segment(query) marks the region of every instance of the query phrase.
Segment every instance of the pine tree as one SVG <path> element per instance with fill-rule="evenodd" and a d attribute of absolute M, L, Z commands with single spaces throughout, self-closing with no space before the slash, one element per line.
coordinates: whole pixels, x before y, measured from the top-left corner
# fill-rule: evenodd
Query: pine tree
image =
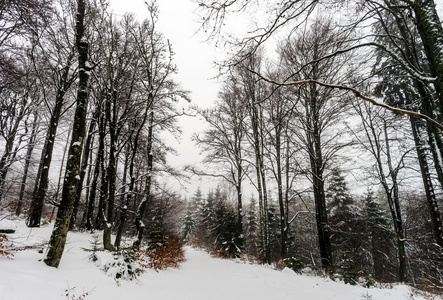
<path fill-rule="evenodd" d="M 242 251 L 243 238 L 242 237 L 241 228 L 238 223 L 236 213 L 232 206 L 228 205 L 225 200 L 220 200 L 215 204 L 214 217 L 214 224 L 211 230 L 211 235 L 214 240 L 215 249 L 218 254 L 225 257 L 238 257 Z"/>
<path fill-rule="evenodd" d="M 365 205 L 366 228 L 367 235 L 368 248 L 370 256 L 370 261 L 372 262 L 371 271 L 375 279 L 386 281 L 394 279 L 389 276 L 389 274 L 395 274 L 395 270 L 392 269 L 392 264 L 389 257 L 393 256 L 395 261 L 395 253 L 391 254 L 394 249 L 393 245 L 394 241 L 394 235 L 390 229 L 392 226 L 389 218 L 386 213 L 376 199 L 372 191 L 368 191 L 364 199 Z"/>
<path fill-rule="evenodd" d="M 245 248 L 247 253 L 257 258 L 259 257 L 260 238 L 259 223 L 258 219 L 257 202 L 255 198 L 251 197 L 246 213 L 245 224 Z"/>
<path fill-rule="evenodd" d="M 191 240 L 195 229 L 195 221 L 193 212 L 192 205 L 191 203 L 187 203 L 186 209 L 182 227 L 182 234 L 185 241 L 188 242 Z"/>
<path fill-rule="evenodd" d="M 361 241 L 360 236 L 362 225 L 361 210 L 356 206 L 354 201 L 349 192 L 345 179 L 341 174 L 340 170 L 336 168 L 332 170 L 330 175 L 329 184 L 326 195 L 328 205 L 329 223 L 331 227 L 331 242 L 333 247 L 334 261 L 334 265 L 337 269 L 337 272 L 341 274 L 345 282 L 353 284 L 357 284 L 357 272 L 360 268 L 358 266 L 360 259 L 359 251 L 356 251 L 359 247 Z"/>

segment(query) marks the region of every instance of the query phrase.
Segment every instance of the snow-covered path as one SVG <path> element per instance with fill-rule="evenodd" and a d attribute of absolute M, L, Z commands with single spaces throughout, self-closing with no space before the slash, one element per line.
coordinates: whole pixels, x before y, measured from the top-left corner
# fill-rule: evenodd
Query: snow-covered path
<path fill-rule="evenodd" d="M 332 299 L 347 300 L 365 299 L 378 300 L 394 299 L 399 300 L 420 300 L 424 298 L 412 294 L 408 286 L 396 286 L 392 289 L 369 289 L 337 283 L 325 278 L 301 276 L 289 270 L 279 271 L 264 266 L 215 258 L 205 252 L 186 247 L 186 260 L 179 269 L 170 269 L 158 272 L 147 270 L 138 280 L 117 282 L 88 260 L 89 253 L 82 250 L 82 248 L 90 248 L 92 237 L 84 233 L 70 233 L 64 255 L 58 269 L 48 267 L 39 260 L 44 256 L 35 249 L 17 252 L 13 260 L 0 256 L 0 300 L 54 300 L 65 299 L 76 300 L 85 292 L 89 292 L 85 300 L 157 299 L 162 300 L 237 300 L 271 300 L 328 300 Z M 16 246 L 43 242 L 49 239 L 51 226 L 31 230 L 18 223 L 17 233 L 11 236 Z M 72 287 L 69 298 L 64 291 Z"/>
<path fill-rule="evenodd" d="M 207 253 L 188 248 L 186 254 L 187 260 L 179 270 L 170 270 L 157 274 L 149 274 L 147 280 L 144 285 L 152 296 L 162 299 L 193 299 L 197 300 L 218 299 L 299 299 L 307 300 L 328 299 L 352 300 L 363 299 L 366 294 L 372 295 L 372 300 L 383 299 L 408 299 L 408 287 L 400 286 L 392 290 L 366 289 L 360 287 L 345 285 L 326 279 L 298 275 L 289 270 L 281 272 L 263 266 L 237 262 L 209 257 Z"/>

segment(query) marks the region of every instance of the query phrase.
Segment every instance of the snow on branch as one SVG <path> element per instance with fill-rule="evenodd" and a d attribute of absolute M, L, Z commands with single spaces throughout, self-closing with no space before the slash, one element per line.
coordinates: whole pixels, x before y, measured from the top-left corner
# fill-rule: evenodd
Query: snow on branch
<path fill-rule="evenodd" d="M 352 92 L 355 96 L 373 104 L 373 105 L 381 107 L 386 109 L 390 111 L 402 114 L 411 115 L 416 117 L 421 118 L 432 124 L 438 128 L 443 131 L 443 125 L 438 122 L 427 115 L 412 111 L 393 107 L 384 103 L 379 102 L 376 100 L 371 98 L 364 95 L 359 91 L 354 88 L 341 85 L 331 84 L 321 82 L 317 80 L 311 79 L 307 79 L 293 82 L 285 83 L 280 83 L 270 79 L 264 77 L 260 74 L 254 71 L 255 70 L 247 69 L 251 72 L 256 75 L 261 79 L 272 84 L 280 86 L 292 86 L 306 84 L 311 83 L 330 88 L 348 91 Z"/>

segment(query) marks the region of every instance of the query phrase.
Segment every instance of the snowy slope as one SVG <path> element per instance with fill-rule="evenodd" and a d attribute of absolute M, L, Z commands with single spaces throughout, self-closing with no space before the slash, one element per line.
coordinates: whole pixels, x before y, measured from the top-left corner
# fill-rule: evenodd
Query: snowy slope
<path fill-rule="evenodd" d="M 87 259 L 89 254 L 80 248 L 91 248 L 91 235 L 83 233 L 70 233 L 64 255 L 58 269 L 48 267 L 41 261 L 43 254 L 36 249 L 27 250 L 16 253 L 12 260 L 0 256 L 0 300 L 38 300 L 75 299 L 85 292 L 89 293 L 85 300 L 104 299 L 110 300 L 119 299 L 181 299 L 185 300 L 248 299 L 264 300 L 277 299 L 318 300 L 338 299 L 342 300 L 367 299 L 377 300 L 394 299 L 426 299 L 418 295 L 413 295 L 409 286 L 398 285 L 391 289 L 369 289 L 337 283 L 324 278 L 297 275 L 290 270 L 278 271 L 264 266 L 213 258 L 205 252 L 186 247 L 186 262 L 182 264 L 180 269 L 170 269 L 158 272 L 149 270 L 140 276 L 138 280 L 116 282 Z M 16 233 L 8 236 L 13 237 L 15 247 L 43 243 L 49 239 L 52 225 L 36 229 L 27 229 L 22 222 L 0 223 L 0 227 L 17 227 Z M 65 290 L 71 288 L 70 297 L 66 297 Z"/>

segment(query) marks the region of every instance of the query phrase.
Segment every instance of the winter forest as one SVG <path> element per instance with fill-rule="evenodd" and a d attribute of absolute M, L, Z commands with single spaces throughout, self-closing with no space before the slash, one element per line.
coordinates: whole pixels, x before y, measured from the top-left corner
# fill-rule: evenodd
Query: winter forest
<path fill-rule="evenodd" d="M 156 0 L 145 1 L 146 13 L 142 19 L 133 14 L 114 15 L 108 0 L 9 0 L 0 2 L 0 220 L 12 218 L 35 230 L 51 224 L 51 232 L 43 246 L 45 268 L 60 266 L 69 234 L 83 232 L 94 240 L 89 250 L 93 261 L 99 251 L 123 257 L 126 273 L 134 262 L 158 269 L 177 266 L 184 260 L 184 247 L 203 249 L 216 257 L 245 260 L 301 273 L 307 271 L 352 285 L 371 286 L 382 283 L 400 282 L 437 294 L 443 294 L 443 228 L 440 211 L 443 203 L 443 28 L 438 11 L 443 3 L 431 0 L 254 0 L 192 0 L 199 29 L 210 43 L 227 54 L 217 62 L 219 89 L 213 105 L 206 109 L 192 103 L 192 93 L 180 83 L 173 45 L 157 26 L 161 14 Z M 202 119 L 202 130 L 191 137 L 202 157 L 200 163 L 174 168 L 167 159 L 182 150 L 170 144 L 170 136 L 178 140 L 186 124 L 179 121 L 184 116 Z M 18 250 L 8 229 L 0 229 L 0 256 L 11 257 Z M 211 181 L 212 186 L 200 186 L 190 198 L 183 188 L 199 178 Z M 245 30 L 234 28 L 237 21 L 248 23 Z M 165 185 L 169 179 L 179 185 Z"/>

